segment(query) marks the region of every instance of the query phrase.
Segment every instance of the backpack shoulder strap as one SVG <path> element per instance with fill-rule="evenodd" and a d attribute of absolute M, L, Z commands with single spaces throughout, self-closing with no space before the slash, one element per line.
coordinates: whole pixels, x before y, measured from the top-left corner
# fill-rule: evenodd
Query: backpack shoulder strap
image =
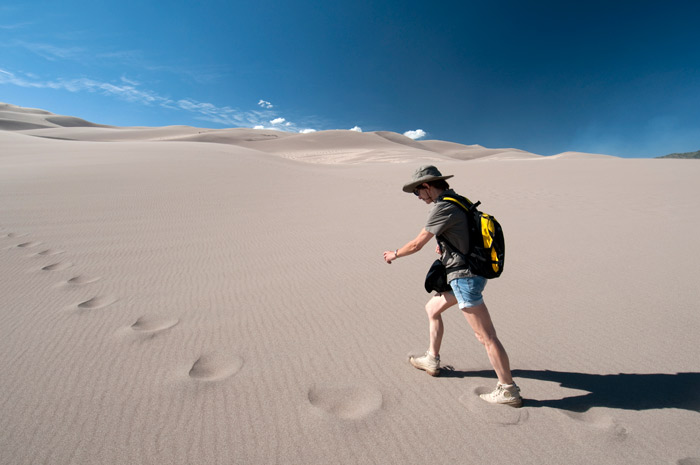
<path fill-rule="evenodd" d="M 467 216 L 469 218 L 469 214 L 480 202 L 473 204 L 468 198 L 455 194 L 444 194 L 438 198 L 437 201 L 444 201 L 458 206 Z M 461 255 L 466 256 L 443 235 L 439 235 L 438 239 L 444 242 L 453 250 Z M 455 267 L 448 271 L 453 271 L 459 269 L 465 269 L 469 267 L 466 265 L 459 267 Z"/>
<path fill-rule="evenodd" d="M 477 201 L 476 203 L 472 203 L 468 198 L 458 195 L 447 195 L 443 195 L 436 200 L 441 200 L 449 202 L 457 205 L 462 208 L 466 212 L 471 212 L 479 206 L 481 202 Z"/>
<path fill-rule="evenodd" d="M 469 211 L 469 207 L 462 202 L 458 199 L 450 196 L 446 196 L 441 198 L 441 200 L 458 205 L 462 209 L 466 211 Z"/>

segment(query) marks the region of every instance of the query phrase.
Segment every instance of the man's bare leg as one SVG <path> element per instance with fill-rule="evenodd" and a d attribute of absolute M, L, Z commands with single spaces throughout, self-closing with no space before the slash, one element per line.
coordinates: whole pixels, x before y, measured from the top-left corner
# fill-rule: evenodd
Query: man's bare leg
<path fill-rule="evenodd" d="M 452 292 L 446 292 L 439 295 L 433 296 L 428 302 L 425 307 L 429 320 L 429 334 L 430 338 L 429 351 L 435 357 L 439 356 L 440 347 L 444 331 L 444 327 L 441 315 L 445 310 L 458 303 Z"/>
<path fill-rule="evenodd" d="M 424 356 L 415 357 L 413 356 L 409 357 L 409 361 L 414 367 L 425 371 L 432 376 L 438 376 L 440 371 L 439 351 L 440 349 L 444 328 L 441 315 L 446 309 L 457 303 L 456 299 L 452 293 L 443 293 L 443 294 L 432 297 L 426 305 L 426 310 L 429 320 L 429 332 L 430 336 L 428 352 Z"/>
<path fill-rule="evenodd" d="M 483 303 L 477 306 L 463 309 L 462 310 L 467 320 L 474 331 L 477 338 L 485 347 L 490 361 L 497 375 L 499 382 L 503 384 L 513 384 L 508 355 L 500 341 L 496 335 L 496 332 L 486 305 Z"/>

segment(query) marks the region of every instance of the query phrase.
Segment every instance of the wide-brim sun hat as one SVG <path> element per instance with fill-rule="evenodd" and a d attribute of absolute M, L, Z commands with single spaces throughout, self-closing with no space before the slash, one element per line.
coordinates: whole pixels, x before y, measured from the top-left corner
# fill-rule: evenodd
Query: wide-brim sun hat
<path fill-rule="evenodd" d="M 439 170 L 434 165 L 426 165 L 418 168 L 414 173 L 412 177 L 412 181 L 403 186 L 403 191 L 407 193 L 413 193 L 416 187 L 424 183 L 434 181 L 448 179 L 454 177 L 451 175 L 443 176 Z"/>

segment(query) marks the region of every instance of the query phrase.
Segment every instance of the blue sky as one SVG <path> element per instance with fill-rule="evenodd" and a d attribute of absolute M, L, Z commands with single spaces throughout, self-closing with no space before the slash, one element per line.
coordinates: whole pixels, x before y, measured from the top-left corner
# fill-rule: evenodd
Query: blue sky
<path fill-rule="evenodd" d="M 513 147 L 547 155 L 571 150 L 631 157 L 646 157 L 700 149 L 700 1 L 508 1 L 353 1 L 267 0 L 183 2 L 42 0 L 29 2 L 0 2 L 0 101 L 81 117 L 102 124 L 154 126 L 180 124 L 207 127 L 270 127 L 290 131 L 338 129 L 388 130 L 420 137 L 495 147 Z"/>

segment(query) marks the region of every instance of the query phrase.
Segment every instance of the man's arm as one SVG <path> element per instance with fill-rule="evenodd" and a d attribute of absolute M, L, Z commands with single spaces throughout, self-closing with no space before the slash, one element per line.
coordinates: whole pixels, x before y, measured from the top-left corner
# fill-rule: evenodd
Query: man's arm
<path fill-rule="evenodd" d="M 399 257 L 410 255 L 417 252 L 435 236 L 431 233 L 423 229 L 416 238 L 406 244 L 395 251 L 384 251 L 384 260 L 389 264 L 394 260 Z"/>

